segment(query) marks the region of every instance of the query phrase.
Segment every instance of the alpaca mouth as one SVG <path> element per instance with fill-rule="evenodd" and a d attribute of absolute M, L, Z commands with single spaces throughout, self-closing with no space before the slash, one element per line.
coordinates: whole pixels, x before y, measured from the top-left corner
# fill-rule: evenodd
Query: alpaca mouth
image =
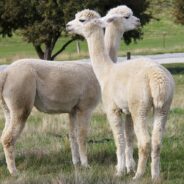
<path fill-rule="evenodd" d="M 141 27 L 141 23 L 139 22 L 134 25 L 138 28 Z"/>
<path fill-rule="evenodd" d="M 139 23 L 137 23 L 133 26 L 135 26 L 135 29 L 139 29 L 141 26 L 141 24 Z"/>
<path fill-rule="evenodd" d="M 66 31 L 69 33 L 72 33 L 73 29 L 70 27 L 66 27 Z"/>
<path fill-rule="evenodd" d="M 70 25 L 66 25 L 66 31 L 71 34 L 73 33 L 73 29 L 72 28 Z"/>

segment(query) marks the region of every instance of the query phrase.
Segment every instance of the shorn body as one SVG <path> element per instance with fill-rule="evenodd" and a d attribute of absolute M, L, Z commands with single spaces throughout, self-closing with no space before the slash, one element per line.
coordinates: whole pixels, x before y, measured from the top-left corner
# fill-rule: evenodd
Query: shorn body
<path fill-rule="evenodd" d="M 69 134 L 72 153 L 72 159 L 74 164 L 80 164 L 84 166 L 88 166 L 85 140 L 86 142 L 87 131 L 89 120 L 92 112 L 98 103 L 101 96 L 100 87 L 90 64 L 79 62 L 53 62 L 31 59 L 27 59 L 23 60 L 20 60 L 12 64 L 0 73 L 0 91 L 5 117 L 5 127 L 2 134 L 1 139 L 6 159 L 8 169 L 12 175 L 17 175 L 17 170 L 15 164 L 14 147 L 17 139 L 23 129 L 27 119 L 34 105 L 40 112 L 51 113 L 69 113 Z"/>
<path fill-rule="evenodd" d="M 110 58 L 105 48 L 104 39 L 104 35 L 102 26 L 106 25 L 106 22 L 113 21 L 114 17 L 109 17 L 104 24 L 104 19 L 100 18 L 99 14 L 91 10 L 84 10 L 78 13 L 77 12 L 75 19 L 71 21 L 67 24 L 67 31 L 84 36 L 86 39 L 88 44 L 89 52 L 93 68 L 101 87 L 103 103 L 110 124 L 112 129 L 117 149 L 117 173 L 118 175 L 125 172 L 126 165 L 125 160 L 125 137 L 123 129 L 123 125 L 121 119 L 121 113 L 130 114 L 133 120 L 133 124 L 138 143 L 139 157 L 137 170 L 134 179 L 139 179 L 144 173 L 151 146 L 151 155 L 152 159 L 151 168 L 152 180 L 159 180 L 160 170 L 160 148 L 166 122 L 173 96 L 174 86 L 174 81 L 170 73 L 162 66 L 147 59 L 142 59 L 132 60 L 128 62 L 114 64 Z M 148 113 L 152 108 L 154 112 L 154 118 L 152 136 L 152 138 L 150 142 L 150 136 L 148 130 L 147 117 Z"/>

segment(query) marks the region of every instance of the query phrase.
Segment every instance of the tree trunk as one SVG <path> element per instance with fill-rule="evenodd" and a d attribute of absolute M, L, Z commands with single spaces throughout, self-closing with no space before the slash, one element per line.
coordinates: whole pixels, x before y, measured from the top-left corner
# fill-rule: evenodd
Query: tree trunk
<path fill-rule="evenodd" d="M 40 59 L 44 59 L 44 53 L 41 47 L 41 45 L 37 45 L 33 44 L 34 47 Z"/>
<path fill-rule="evenodd" d="M 52 48 L 51 50 L 50 46 L 46 46 L 44 53 L 44 60 L 51 60 Z"/>

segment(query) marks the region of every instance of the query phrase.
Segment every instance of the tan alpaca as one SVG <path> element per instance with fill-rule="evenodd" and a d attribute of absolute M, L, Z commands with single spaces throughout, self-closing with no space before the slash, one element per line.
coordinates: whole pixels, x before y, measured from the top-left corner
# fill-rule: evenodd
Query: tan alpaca
<path fill-rule="evenodd" d="M 15 163 L 14 149 L 16 140 L 20 134 L 31 111 L 34 105 L 39 110 L 46 113 L 69 113 L 69 129 L 70 141 L 72 153 L 72 158 L 73 164 L 78 164 L 80 163 L 84 166 L 88 166 L 85 141 L 86 141 L 88 123 L 92 112 L 98 103 L 101 95 L 100 87 L 90 64 L 77 62 L 53 62 L 31 59 L 23 59 L 25 60 L 20 60 L 8 66 L 4 71 L 0 72 L 0 91 L 6 122 L 1 138 L 1 140 L 3 147 L 9 172 L 13 175 L 17 174 Z"/>
<path fill-rule="evenodd" d="M 104 24 L 104 19 L 100 19 L 100 15 L 93 11 L 85 10 L 76 14 L 75 19 L 67 24 L 67 31 L 84 36 L 87 40 L 91 60 L 93 68 L 101 87 L 103 101 L 105 110 L 113 132 L 117 149 L 117 173 L 120 174 L 125 171 L 125 146 L 124 131 L 122 131 L 123 125 L 121 119 L 121 113 L 131 114 L 134 124 L 134 129 L 138 140 L 139 156 L 138 167 L 134 179 L 138 178 L 144 174 L 147 160 L 150 148 L 150 136 L 147 127 L 147 114 L 153 107 L 154 111 L 154 119 L 152 137 L 152 165 L 151 169 L 152 173 L 152 177 L 154 180 L 159 178 L 160 171 L 159 167 L 160 159 L 160 150 L 161 142 L 168 114 L 173 96 L 174 84 L 172 76 L 165 68 L 160 65 L 150 61 L 142 59 L 132 60 L 128 62 L 114 64 L 110 58 L 105 48 L 104 41 L 104 36 L 102 27 Z M 106 20 L 108 22 L 113 20 L 113 17 Z M 91 13 L 91 17 L 97 16 L 93 19 L 89 18 Z"/>

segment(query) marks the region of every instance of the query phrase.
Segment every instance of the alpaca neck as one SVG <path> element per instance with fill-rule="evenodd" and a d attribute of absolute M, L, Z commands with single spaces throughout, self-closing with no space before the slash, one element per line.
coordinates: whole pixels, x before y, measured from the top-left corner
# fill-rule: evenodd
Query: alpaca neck
<path fill-rule="evenodd" d="M 110 58 L 106 50 L 104 42 L 104 34 L 102 29 L 100 28 L 96 28 L 96 29 L 87 39 L 88 46 L 90 58 L 91 58 L 93 68 L 96 76 L 102 87 L 103 84 L 102 84 L 105 79 L 103 79 L 107 76 L 110 69 L 113 63 Z"/>
<path fill-rule="evenodd" d="M 121 40 L 122 37 L 124 32 L 119 31 L 116 26 L 112 23 L 109 23 L 107 27 L 106 26 L 105 37 L 105 44 L 107 51 L 108 52 L 110 57 L 115 64 L 117 61 L 117 56 L 118 50 L 120 46 Z"/>

